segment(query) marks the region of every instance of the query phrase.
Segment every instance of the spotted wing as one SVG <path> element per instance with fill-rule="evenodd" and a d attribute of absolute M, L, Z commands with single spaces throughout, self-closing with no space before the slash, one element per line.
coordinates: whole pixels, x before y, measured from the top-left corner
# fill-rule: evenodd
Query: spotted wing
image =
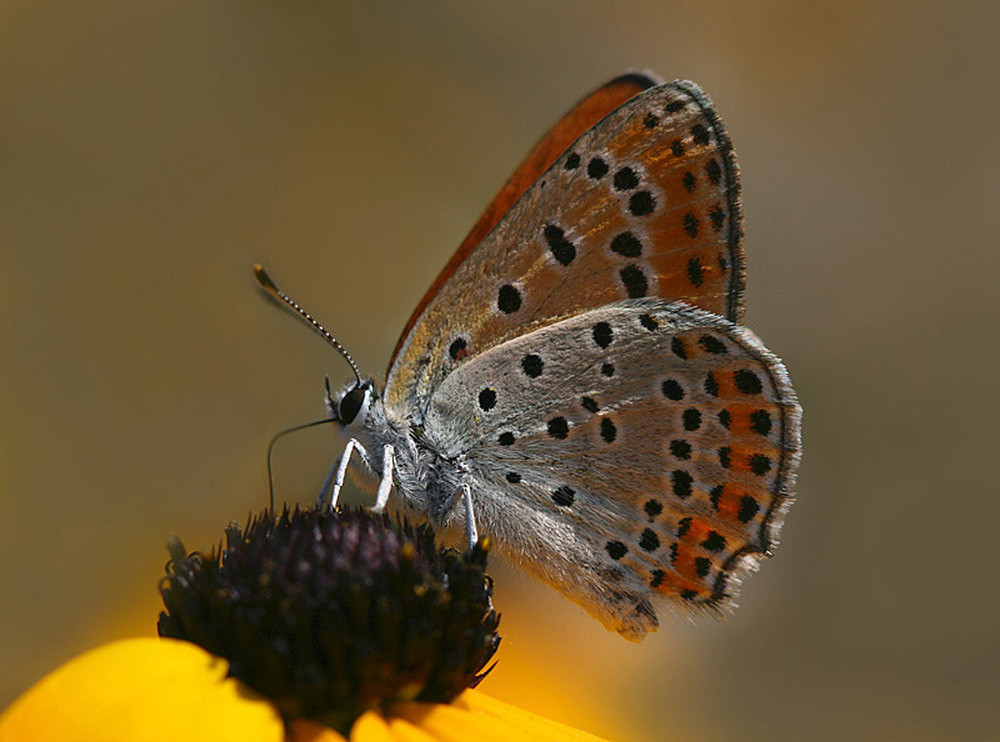
<path fill-rule="evenodd" d="M 645 299 L 628 300 L 571 317 L 500 344 L 472 359 L 450 375 L 434 393 L 426 419 L 425 436 L 446 456 L 465 463 L 472 479 L 475 510 L 480 527 L 529 572 L 552 584 L 612 628 L 635 640 L 658 625 L 651 598 L 664 595 L 678 606 L 719 608 L 730 604 L 741 576 L 773 547 L 792 491 L 799 452 L 799 407 L 782 363 L 747 330 L 720 317 L 681 304 Z"/>
<path fill-rule="evenodd" d="M 582 135 L 534 182 L 481 242 L 439 278 L 433 293 L 409 328 L 390 366 L 385 399 L 390 408 L 420 423 L 430 394 L 462 361 L 533 328 L 622 299 L 648 296 L 686 302 L 738 322 L 742 316 L 743 262 L 738 173 L 729 137 L 704 93 L 691 82 L 676 82 L 654 87 L 633 97 Z"/>
<path fill-rule="evenodd" d="M 646 73 L 628 73 L 614 79 L 587 95 L 559 120 L 537 143 L 493 199 L 452 257 L 437 277 L 413 312 L 398 341 L 392 357 L 396 356 L 414 324 L 458 265 L 462 263 L 533 183 L 583 134 L 602 119 L 635 95 L 659 83 L 657 79 Z"/>

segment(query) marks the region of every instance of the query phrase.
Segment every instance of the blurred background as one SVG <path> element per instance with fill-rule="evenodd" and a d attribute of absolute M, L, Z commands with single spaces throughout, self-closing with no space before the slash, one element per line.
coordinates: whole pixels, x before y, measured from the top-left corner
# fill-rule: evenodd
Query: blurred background
<path fill-rule="evenodd" d="M 497 596 L 505 636 L 500 663 L 484 690 L 614 740 L 995 739 L 1000 733 L 1000 593 L 995 589 L 1000 495 L 987 459 L 996 455 L 998 403 L 998 196 L 998 13 L 988 3 L 917 1 L 721 2 L 218 2 L 114 0 L 97 4 L 11 0 L 0 4 L 0 400 L 0 708 L 53 667 L 102 640 L 154 633 L 166 539 L 177 532 L 191 549 L 216 544 L 226 523 L 266 504 L 265 447 L 273 431 L 322 416 L 322 378 L 349 376 L 336 354 L 260 296 L 249 268 L 256 260 L 345 343 L 362 367 L 380 375 L 411 309 L 522 155 L 564 110 L 590 89 L 630 67 L 697 81 L 710 93 L 730 128 L 743 170 L 749 274 L 748 323 L 786 361 L 806 411 L 799 495 L 775 558 L 744 586 L 740 612 L 724 622 L 671 619 L 640 646 L 607 633 L 581 610 L 514 571 L 499 569 Z M 333 433 L 323 428 L 283 440 L 276 453 L 277 488 L 284 496 L 308 503 L 338 449 Z"/>

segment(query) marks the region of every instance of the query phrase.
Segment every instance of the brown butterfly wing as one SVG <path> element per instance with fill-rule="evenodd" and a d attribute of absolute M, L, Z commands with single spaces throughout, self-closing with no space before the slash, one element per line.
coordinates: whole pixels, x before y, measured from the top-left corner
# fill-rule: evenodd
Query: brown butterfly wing
<path fill-rule="evenodd" d="M 742 318 L 744 273 L 738 171 L 729 137 L 704 93 L 695 84 L 681 81 L 650 88 L 627 101 L 576 140 L 524 193 L 479 243 L 450 269 L 411 326 L 391 366 L 386 391 L 388 409 L 420 423 L 430 394 L 459 363 L 508 339 L 566 317 L 627 298 L 652 297 L 682 301 L 738 322 Z"/>
<path fill-rule="evenodd" d="M 427 291 L 411 315 L 398 340 L 390 361 L 390 367 L 416 321 L 457 267 L 492 229 L 524 193 L 553 163 L 563 152 L 585 132 L 622 104 L 639 93 L 659 83 L 658 79 L 646 73 L 627 73 L 605 84 L 582 99 L 550 129 L 534 147 L 497 194 Z"/>

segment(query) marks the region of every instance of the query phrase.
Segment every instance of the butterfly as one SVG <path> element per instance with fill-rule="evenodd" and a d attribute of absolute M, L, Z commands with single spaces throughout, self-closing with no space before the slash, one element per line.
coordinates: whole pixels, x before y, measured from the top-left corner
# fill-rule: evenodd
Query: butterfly
<path fill-rule="evenodd" d="M 363 376 L 340 344 L 256 267 L 261 284 L 324 334 L 349 361 L 357 378 L 325 397 L 330 419 L 346 437 L 346 446 L 323 487 L 323 504 L 335 507 L 346 469 L 355 455 L 378 484 L 375 509 L 394 503 L 444 529 L 463 529 L 470 544 L 486 533 L 504 555 L 584 608 L 610 629 L 635 642 L 658 627 L 657 601 L 692 611 L 730 608 L 741 577 L 772 550 L 791 497 L 800 453 L 800 407 L 782 362 L 743 326 L 745 270 L 739 172 L 729 135 L 706 94 L 691 81 L 661 83 L 648 73 L 620 75 L 581 100 L 538 143 L 488 207 L 412 313 L 392 355 L 384 387 Z"/>

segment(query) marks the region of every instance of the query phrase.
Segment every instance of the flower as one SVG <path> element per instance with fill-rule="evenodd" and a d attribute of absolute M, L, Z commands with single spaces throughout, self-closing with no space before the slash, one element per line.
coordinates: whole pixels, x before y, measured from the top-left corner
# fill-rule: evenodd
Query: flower
<path fill-rule="evenodd" d="M 481 544 L 465 555 L 435 546 L 433 530 L 361 511 L 294 510 L 275 518 L 268 512 L 251 520 L 245 532 L 236 525 L 227 529 L 227 548 L 220 554 L 186 556 L 178 543 L 161 589 L 166 609 L 159 618 L 159 635 L 191 641 L 230 662 L 230 673 L 273 701 L 284 718 L 310 718 L 344 731 L 365 711 L 396 701 L 450 701 L 463 689 L 478 684 L 501 639 L 496 632 L 499 619 L 491 603 L 492 586 L 485 574 L 486 550 Z"/>
<path fill-rule="evenodd" d="M 432 529 L 361 511 L 286 510 L 278 517 L 269 511 L 250 519 L 246 530 L 232 524 L 226 531 L 226 547 L 191 555 L 175 540 L 161 589 L 165 607 L 158 626 L 162 638 L 122 640 L 89 651 L 43 678 L 0 716 L 0 741 L 17 740 L 236 740 L 243 742 L 302 742 L 418 740 L 594 740 L 598 739 L 500 702 L 474 689 L 490 670 L 486 667 L 499 647 L 498 616 L 491 603 L 492 584 L 485 571 L 488 544 L 483 543 L 466 554 L 436 546 Z"/>

